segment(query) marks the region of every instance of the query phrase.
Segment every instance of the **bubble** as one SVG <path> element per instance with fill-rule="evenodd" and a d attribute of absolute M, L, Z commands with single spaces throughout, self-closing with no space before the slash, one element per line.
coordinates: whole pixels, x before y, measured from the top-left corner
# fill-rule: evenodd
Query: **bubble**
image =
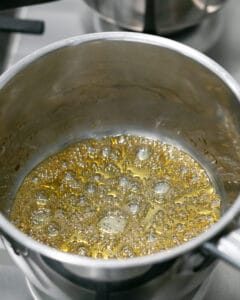
<path fill-rule="evenodd" d="M 87 193 L 92 194 L 94 194 L 96 191 L 96 186 L 95 185 L 90 183 L 90 184 L 87 185 L 86 189 Z"/>
<path fill-rule="evenodd" d="M 69 187 L 73 189 L 81 189 L 82 186 L 80 181 L 76 180 L 71 181 L 69 183 Z"/>
<path fill-rule="evenodd" d="M 203 215 L 198 218 L 199 220 L 199 221 L 211 223 L 214 221 L 213 217 L 210 215 Z"/>
<path fill-rule="evenodd" d="M 180 172 L 182 175 L 186 175 L 188 172 L 188 171 L 187 167 L 184 166 L 180 168 Z"/>
<path fill-rule="evenodd" d="M 92 163 L 92 167 L 93 171 L 97 171 L 98 169 L 98 164 L 96 163 Z"/>
<path fill-rule="evenodd" d="M 187 213 L 185 210 L 180 210 L 179 209 L 178 214 L 179 219 L 182 219 L 187 218 L 188 214 Z"/>
<path fill-rule="evenodd" d="M 68 181 L 72 181 L 75 180 L 75 174 L 74 173 L 69 171 L 70 172 L 66 172 L 64 176 L 64 180 L 68 182 Z"/>
<path fill-rule="evenodd" d="M 50 237 L 54 237 L 58 235 L 59 233 L 59 228 L 57 224 L 52 223 L 51 225 L 50 223 L 47 229 L 48 234 Z"/>
<path fill-rule="evenodd" d="M 186 233 L 184 236 L 183 240 L 186 242 L 192 239 L 194 236 L 192 233 Z"/>
<path fill-rule="evenodd" d="M 33 212 L 32 215 L 31 220 L 32 218 L 32 223 L 35 225 L 41 225 L 45 223 L 48 219 L 50 215 L 50 210 L 48 209 L 40 209 L 38 210 Z"/>
<path fill-rule="evenodd" d="M 176 227 L 176 230 L 179 232 L 183 232 L 185 227 L 184 224 L 178 223 Z"/>
<path fill-rule="evenodd" d="M 36 176 L 32 178 L 32 182 L 35 184 L 37 184 L 39 182 L 39 178 Z"/>
<path fill-rule="evenodd" d="M 116 174 L 120 172 L 119 168 L 115 165 L 112 163 L 110 163 L 106 166 L 105 171 L 112 174 Z"/>
<path fill-rule="evenodd" d="M 86 204 L 86 198 L 84 196 L 80 196 L 79 199 L 78 203 L 80 204 L 78 205 L 82 205 L 81 206 Z"/>
<path fill-rule="evenodd" d="M 112 160 L 116 161 L 120 159 L 121 157 L 121 152 L 119 150 L 115 150 L 111 152 L 110 157 Z"/>
<path fill-rule="evenodd" d="M 80 246 L 77 251 L 77 254 L 81 256 L 87 256 L 87 250 L 84 246 Z"/>
<path fill-rule="evenodd" d="M 102 156 L 106 158 L 108 158 L 110 154 L 111 151 L 110 148 L 106 147 L 104 148 L 103 148 L 102 152 Z"/>
<path fill-rule="evenodd" d="M 101 259 L 105 257 L 104 256 L 102 252 L 100 251 L 94 251 L 92 255 L 93 257 L 97 259 Z"/>
<path fill-rule="evenodd" d="M 155 215 L 156 222 L 157 221 L 162 220 L 164 216 L 164 211 L 163 210 L 159 210 Z"/>
<path fill-rule="evenodd" d="M 119 183 L 120 187 L 124 188 L 124 189 L 128 188 L 130 183 L 128 179 L 126 178 L 128 177 L 122 177 L 119 179 Z"/>
<path fill-rule="evenodd" d="M 63 181 L 66 185 L 73 189 L 81 189 L 81 183 L 77 178 L 76 180 L 76 176 L 74 172 L 69 171 L 65 173 Z"/>
<path fill-rule="evenodd" d="M 214 223 L 214 220 L 212 215 L 208 215 L 207 214 L 206 219 L 209 223 Z"/>
<path fill-rule="evenodd" d="M 58 209 L 57 211 L 56 209 L 55 216 L 57 218 L 63 219 L 65 216 L 64 211 L 60 209 Z"/>
<path fill-rule="evenodd" d="M 102 178 L 101 174 L 97 173 L 93 175 L 93 180 L 97 182 L 99 182 Z"/>
<path fill-rule="evenodd" d="M 199 181 L 199 177 L 198 174 L 193 174 L 192 177 L 191 181 L 193 182 L 191 183 L 197 183 Z"/>
<path fill-rule="evenodd" d="M 120 136 L 118 140 L 119 145 L 120 144 L 124 144 L 125 142 L 126 141 L 124 136 Z"/>
<path fill-rule="evenodd" d="M 129 203 L 128 206 L 130 212 L 134 215 L 139 211 L 139 204 L 137 203 Z"/>
<path fill-rule="evenodd" d="M 115 196 L 111 195 L 107 195 L 103 197 L 101 198 L 103 198 L 105 202 L 113 203 L 117 200 L 119 199 Z"/>
<path fill-rule="evenodd" d="M 148 149 L 146 148 L 140 148 L 137 153 L 137 158 L 142 161 L 148 159 L 150 155 L 150 153 Z"/>
<path fill-rule="evenodd" d="M 170 189 L 170 185 L 166 182 L 164 181 L 160 181 L 162 182 L 159 182 L 155 185 L 154 190 L 155 193 L 161 196 L 162 195 L 166 194 L 169 190 Z"/>
<path fill-rule="evenodd" d="M 45 205 L 47 204 L 49 199 L 48 196 L 45 191 L 38 191 L 36 194 L 36 201 L 38 205 Z"/>
<path fill-rule="evenodd" d="M 157 239 L 157 237 L 155 233 L 151 232 L 150 232 L 148 236 L 148 242 L 152 243 L 156 241 Z"/>
<path fill-rule="evenodd" d="M 78 161 L 77 163 L 78 167 L 83 168 L 87 167 L 86 166 L 86 163 L 85 163 L 82 161 Z"/>
<path fill-rule="evenodd" d="M 140 188 L 140 184 L 137 182 L 133 182 L 130 184 L 130 188 L 132 192 L 137 192 Z"/>
<path fill-rule="evenodd" d="M 80 204 L 79 197 L 78 195 L 72 194 L 70 195 L 66 195 L 66 198 L 68 198 L 72 205 L 76 205 Z"/>
<path fill-rule="evenodd" d="M 69 221 L 70 221 L 69 223 L 74 225 L 74 228 L 77 228 L 79 232 L 79 227 L 81 227 L 81 223 L 79 222 L 82 222 L 87 218 L 85 214 L 84 213 L 74 212 L 76 213 L 72 213 L 69 217 Z"/>
<path fill-rule="evenodd" d="M 59 249 L 64 252 L 69 252 L 70 250 L 70 249 L 69 245 L 65 242 L 61 245 L 60 245 Z"/>
<path fill-rule="evenodd" d="M 68 163 L 65 161 L 62 162 L 62 167 L 65 169 L 69 168 L 68 167 Z"/>
<path fill-rule="evenodd" d="M 172 228 L 171 227 L 170 225 L 166 223 L 165 225 L 164 223 L 163 229 L 164 227 L 164 231 L 168 231 Z"/>
<path fill-rule="evenodd" d="M 112 215 L 110 214 L 101 219 L 99 223 L 100 229 L 104 232 L 110 234 L 115 234 L 119 233 L 123 231 L 126 225 L 126 220 L 122 216 L 113 214 Z"/>
<path fill-rule="evenodd" d="M 87 219 L 93 218 L 96 214 L 96 211 L 90 207 L 87 207 L 87 208 L 84 213 L 84 218 Z M 92 229 L 93 227 L 90 228 L 90 227 L 89 226 L 88 231 Z"/>
<path fill-rule="evenodd" d="M 169 144 L 168 148 L 168 152 L 167 150 L 169 157 L 169 158 L 173 160 L 176 159 L 176 153 L 175 149 L 171 146 Z"/>
<path fill-rule="evenodd" d="M 121 255 L 125 258 L 129 258 L 134 257 L 134 253 L 132 249 L 130 247 L 127 246 L 123 247 L 123 248 L 121 252 Z"/>
<path fill-rule="evenodd" d="M 173 243 L 177 245 L 180 245 L 181 244 L 179 240 L 176 236 L 173 236 Z"/>
<path fill-rule="evenodd" d="M 214 208 L 220 207 L 221 201 L 220 203 L 220 199 L 216 199 L 211 202 L 211 207 Z"/>
<path fill-rule="evenodd" d="M 91 146 L 88 146 L 87 150 L 88 154 L 90 157 L 94 157 L 96 153 L 96 149 Z"/>

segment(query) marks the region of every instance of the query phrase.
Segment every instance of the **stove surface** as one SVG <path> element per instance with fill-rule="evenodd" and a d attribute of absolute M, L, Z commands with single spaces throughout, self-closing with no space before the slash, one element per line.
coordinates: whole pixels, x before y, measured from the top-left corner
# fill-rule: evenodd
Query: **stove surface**
<path fill-rule="evenodd" d="M 18 13 L 21 17 L 27 17 L 33 19 L 40 19 L 45 21 L 46 30 L 43 36 L 13 34 L 10 39 L 9 50 L 4 65 L 8 67 L 23 57 L 37 49 L 55 41 L 72 36 L 96 31 L 94 23 L 96 17 L 92 11 L 80 0 L 62 0 L 62 1 L 41 5 L 21 9 Z M 240 0 L 230 0 L 222 13 L 221 27 L 223 25 L 219 39 L 207 54 L 219 63 L 232 74 L 240 84 L 240 36 L 239 32 Z M 194 297 L 194 300 L 198 300 L 202 299 L 201 295 L 206 291 L 205 300 L 213 300 L 217 299 L 222 300 L 235 300 L 239 299 L 240 291 L 240 272 L 237 271 L 223 263 L 219 263 L 207 282 L 205 282 L 199 294 Z M 21 271 L 17 269 L 0 244 L 0 289 L 1 299 L 8 300 L 33 300 Z"/>

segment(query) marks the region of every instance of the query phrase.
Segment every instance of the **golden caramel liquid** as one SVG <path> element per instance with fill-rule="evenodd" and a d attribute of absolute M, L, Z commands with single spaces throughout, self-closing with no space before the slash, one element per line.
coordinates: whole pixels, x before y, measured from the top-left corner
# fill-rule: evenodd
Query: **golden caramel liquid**
<path fill-rule="evenodd" d="M 15 201 L 11 211 L 11 220 L 22 231 L 38 241 L 63 251 L 96 258 L 124 258 L 147 255 L 179 245 L 188 241 L 205 231 L 220 218 L 220 197 L 202 166 L 187 153 L 174 146 L 160 141 L 132 135 L 108 136 L 100 139 L 87 139 L 72 145 L 49 157 L 38 165 L 27 175 L 17 193 Z"/>

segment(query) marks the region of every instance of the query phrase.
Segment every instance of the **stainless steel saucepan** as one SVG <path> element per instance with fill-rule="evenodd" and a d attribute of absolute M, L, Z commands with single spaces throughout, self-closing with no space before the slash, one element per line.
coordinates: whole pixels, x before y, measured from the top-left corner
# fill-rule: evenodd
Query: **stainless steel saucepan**
<path fill-rule="evenodd" d="M 171 34 L 176 32 L 196 25 L 206 18 L 219 11 L 227 0 L 147 0 L 83 0 L 99 14 L 101 18 L 123 29 L 139 32 L 151 33 L 163 35 Z"/>
<path fill-rule="evenodd" d="M 183 298 L 189 292 L 197 287 L 210 273 L 214 265 L 214 257 L 219 257 L 240 268 L 240 233 L 236 223 L 240 210 L 240 199 L 238 195 L 240 188 L 240 89 L 234 80 L 226 71 L 213 61 L 195 50 L 167 39 L 141 34 L 119 32 L 84 35 L 67 39 L 48 46 L 30 55 L 11 68 L 0 77 L 0 202 L 2 214 L 0 214 L 0 227 L 4 243 L 10 255 L 25 274 L 32 285 L 58 299 L 78 299 L 78 288 L 83 282 L 100 283 L 116 283 L 120 285 L 135 280 L 139 280 L 154 269 L 153 275 L 163 279 L 158 288 L 174 293 L 171 299 Z M 66 143 L 85 137 L 111 134 L 129 131 L 137 131 L 157 135 L 168 134 L 173 138 L 186 144 L 203 160 L 216 176 L 222 189 L 223 202 L 221 219 L 207 231 L 191 241 L 172 249 L 148 256 L 118 260 L 91 259 L 61 252 L 33 240 L 21 232 L 9 221 L 8 216 L 16 190 L 24 175 L 36 164 L 49 154 L 54 152 Z"/>

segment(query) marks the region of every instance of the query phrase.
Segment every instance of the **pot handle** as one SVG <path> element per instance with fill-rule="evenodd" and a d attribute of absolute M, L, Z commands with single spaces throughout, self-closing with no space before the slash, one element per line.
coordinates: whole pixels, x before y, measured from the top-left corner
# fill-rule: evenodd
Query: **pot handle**
<path fill-rule="evenodd" d="M 216 244 L 215 244 L 211 242 L 207 242 L 202 246 L 204 252 L 212 255 L 226 262 L 232 266 L 240 270 L 240 229 L 236 229 L 227 235 L 223 237 L 220 238 Z"/>

